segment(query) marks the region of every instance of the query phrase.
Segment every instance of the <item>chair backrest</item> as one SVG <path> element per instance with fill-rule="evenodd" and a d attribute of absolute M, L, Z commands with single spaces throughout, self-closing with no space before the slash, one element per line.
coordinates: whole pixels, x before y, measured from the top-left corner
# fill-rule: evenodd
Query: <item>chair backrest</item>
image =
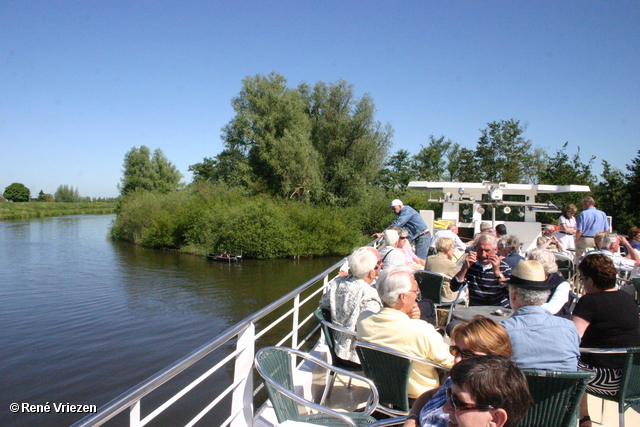
<path fill-rule="evenodd" d="M 518 427 L 567 427 L 576 425 L 580 401 L 585 391 L 588 382 L 595 374 L 591 372 L 582 371 L 574 372 L 527 369 L 523 369 L 529 385 L 530 392 L 534 401 L 526 415 L 520 423 Z"/>
<path fill-rule="evenodd" d="M 297 403 L 281 392 L 274 386 L 274 382 L 292 392 L 295 392 L 293 382 L 292 358 L 288 353 L 277 348 L 269 348 L 259 352 L 256 356 L 256 366 L 261 376 L 263 377 L 269 398 L 272 403 L 275 412 L 279 422 L 283 422 L 288 420 L 299 421 L 300 417 Z"/>
<path fill-rule="evenodd" d="M 442 303 L 442 298 L 441 293 L 445 278 L 442 274 L 426 270 L 422 271 L 415 271 L 414 277 L 420 289 L 421 294 L 423 298 L 430 299 L 433 303 L 437 305 Z"/>
<path fill-rule="evenodd" d="M 628 348 L 623 369 L 623 377 L 621 383 L 619 397 L 619 402 L 623 405 L 625 410 L 630 407 L 640 404 L 640 347 Z"/>
<path fill-rule="evenodd" d="M 372 348 L 372 345 L 366 346 L 363 343 L 356 341 L 356 350 L 363 368 L 366 377 L 372 380 L 378 390 L 379 396 L 379 404 L 388 407 L 395 408 L 395 411 L 380 411 L 395 415 L 407 414 L 410 409 L 408 398 L 408 387 L 409 377 L 412 370 L 412 361 L 408 359 Z"/>
<path fill-rule="evenodd" d="M 320 323 L 331 357 L 331 361 L 332 365 L 338 367 L 354 371 L 357 367 L 345 365 L 335 352 L 334 333 L 346 333 L 335 331 L 326 323 L 331 321 L 331 317 L 329 313 L 319 308 L 314 311 L 314 318 Z M 354 331 L 352 334 L 354 341 L 356 335 Z"/>

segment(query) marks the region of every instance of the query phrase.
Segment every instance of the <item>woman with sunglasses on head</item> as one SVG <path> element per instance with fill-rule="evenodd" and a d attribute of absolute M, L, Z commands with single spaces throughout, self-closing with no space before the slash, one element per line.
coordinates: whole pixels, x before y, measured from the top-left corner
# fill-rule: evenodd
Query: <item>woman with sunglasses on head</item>
<path fill-rule="evenodd" d="M 495 354 L 510 358 L 512 353 L 511 342 L 505 329 L 493 320 L 481 316 L 477 316 L 467 323 L 460 323 L 454 329 L 450 338 L 454 344 L 450 346 L 450 351 L 454 358 L 454 363 L 458 363 L 465 359 L 477 356 L 485 356 L 491 354 Z M 441 387 L 424 393 L 416 400 L 405 422 L 406 427 L 420 426 L 425 427 L 446 427 L 449 421 L 449 414 L 443 412 L 443 408 L 447 400 L 446 390 L 451 387 L 451 378 L 448 378 Z"/>
<path fill-rule="evenodd" d="M 578 266 L 580 277 L 586 294 L 580 298 L 573 312 L 572 319 L 581 338 L 580 348 L 623 348 L 640 346 L 640 324 L 637 305 L 629 294 L 616 288 L 617 271 L 611 259 L 603 254 L 586 255 Z M 587 391 L 592 390 L 611 395 L 616 395 L 620 385 L 625 354 L 603 355 L 583 353 L 578 364 L 579 369 L 592 371 L 597 373 L 587 386 Z M 580 426 L 588 427 L 592 425 L 588 411 L 586 393 L 581 402 L 580 413 Z"/>
<path fill-rule="evenodd" d="M 443 409 L 445 413 L 449 415 L 449 425 L 460 427 L 516 427 L 526 414 L 532 401 L 529 391 L 527 380 L 523 373 L 507 357 L 495 355 L 480 357 L 473 357 L 462 361 L 454 366 L 451 371 L 452 387 L 447 389 L 447 399 Z"/>

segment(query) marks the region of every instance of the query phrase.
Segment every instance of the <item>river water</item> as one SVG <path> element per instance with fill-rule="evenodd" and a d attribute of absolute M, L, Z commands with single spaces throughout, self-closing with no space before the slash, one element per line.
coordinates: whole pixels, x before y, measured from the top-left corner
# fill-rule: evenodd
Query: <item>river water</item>
<path fill-rule="evenodd" d="M 0 426 L 67 426 L 80 419 L 83 415 L 56 413 L 11 413 L 11 403 L 38 405 L 72 403 L 100 406 L 213 338 L 221 332 L 336 263 L 336 258 L 305 260 L 244 261 L 238 265 L 212 262 L 203 257 L 147 249 L 106 239 L 108 229 L 115 215 L 57 217 L 0 223 Z"/>

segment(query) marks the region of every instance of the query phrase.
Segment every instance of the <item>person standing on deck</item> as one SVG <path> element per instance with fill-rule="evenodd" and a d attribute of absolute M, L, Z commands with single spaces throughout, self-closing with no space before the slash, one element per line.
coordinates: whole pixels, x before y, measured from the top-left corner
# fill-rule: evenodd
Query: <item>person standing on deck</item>
<path fill-rule="evenodd" d="M 410 241 L 415 247 L 416 256 L 421 259 L 426 260 L 427 258 L 431 238 L 429 230 L 425 222 L 417 211 L 409 206 L 404 206 L 402 201 L 398 199 L 394 199 L 391 203 L 390 207 L 398 217 L 391 225 L 404 228 L 408 231 Z M 379 238 L 383 233 L 375 233 L 372 237 Z"/>
<path fill-rule="evenodd" d="M 594 236 L 600 232 L 609 232 L 610 228 L 608 223 L 606 213 L 595 208 L 595 200 L 591 197 L 587 197 L 582 200 L 583 211 L 579 215 L 576 224 L 576 232 L 575 236 L 576 248 L 576 259 L 579 259 L 586 248 L 595 247 Z"/>

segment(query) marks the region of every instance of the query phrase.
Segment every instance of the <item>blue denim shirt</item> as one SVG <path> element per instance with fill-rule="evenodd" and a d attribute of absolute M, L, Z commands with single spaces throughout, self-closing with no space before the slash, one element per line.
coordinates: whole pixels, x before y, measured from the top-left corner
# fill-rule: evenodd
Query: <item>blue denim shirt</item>
<path fill-rule="evenodd" d="M 543 370 L 576 371 L 579 354 L 580 337 L 573 322 L 567 319 L 551 315 L 539 306 L 524 306 L 515 311 L 512 317 L 501 322 L 510 337 L 513 349 L 512 360 L 521 369 L 533 368 Z"/>
<path fill-rule="evenodd" d="M 409 240 L 413 240 L 418 235 L 428 230 L 428 227 L 418 212 L 409 206 L 403 206 L 396 219 L 391 225 L 404 228 L 408 231 L 409 236 Z"/>

